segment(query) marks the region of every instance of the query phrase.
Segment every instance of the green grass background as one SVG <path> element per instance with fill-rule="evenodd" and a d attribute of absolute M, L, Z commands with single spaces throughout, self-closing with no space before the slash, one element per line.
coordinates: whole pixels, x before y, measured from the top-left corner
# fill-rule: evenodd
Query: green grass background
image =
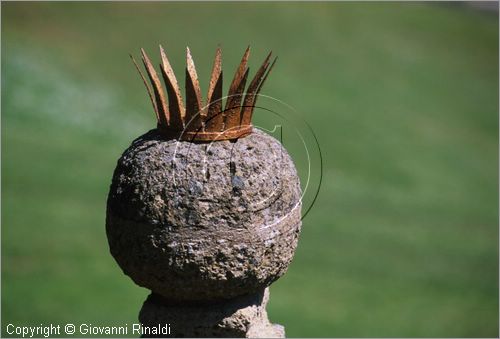
<path fill-rule="evenodd" d="M 106 325 L 133 323 L 148 291 L 138 287 L 122 274 L 109 253 L 104 228 L 106 195 L 117 158 L 134 138 L 154 126 L 154 116 L 144 89 L 127 55 L 143 46 L 158 60 L 157 44 L 163 44 L 183 84 L 184 50 L 187 44 L 192 51 L 205 92 L 216 44 L 222 44 L 226 80 L 230 77 L 248 43 L 254 48 L 250 63 L 254 70 L 271 48 L 280 58 L 263 92 L 294 106 L 315 131 L 324 157 L 323 182 L 317 202 L 304 221 L 300 245 L 288 273 L 271 287 L 271 299 L 268 309 L 271 320 L 286 325 L 287 336 L 412 336 L 427 337 L 498 336 L 498 16 L 456 4 L 388 3 L 3 3 L 2 8 L 2 251 L 2 335 L 7 324 L 24 325 L 79 323 Z M 292 154 L 301 152 L 290 146 Z M 306 167 L 299 165 L 302 176 Z"/>

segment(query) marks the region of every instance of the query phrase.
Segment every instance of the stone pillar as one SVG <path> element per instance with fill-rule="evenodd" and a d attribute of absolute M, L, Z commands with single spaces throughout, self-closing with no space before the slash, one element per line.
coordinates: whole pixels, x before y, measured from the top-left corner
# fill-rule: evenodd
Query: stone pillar
<path fill-rule="evenodd" d="M 237 297 L 227 300 L 223 300 L 206 303 L 185 303 L 172 302 L 153 292 L 149 295 L 140 312 L 139 319 L 144 326 L 150 328 L 156 327 L 160 324 L 170 324 L 171 336 L 180 337 L 240 337 L 263 338 L 283 338 L 285 334 L 283 326 L 270 323 L 265 309 L 269 298 L 269 288 L 254 293 Z"/>
<path fill-rule="evenodd" d="M 165 139 L 157 130 L 153 130 L 135 140 L 117 162 L 108 198 L 106 229 L 111 252 L 122 269 L 135 283 L 152 291 L 142 307 L 139 318 L 146 327 L 169 323 L 172 336 L 205 337 L 284 337 L 284 327 L 269 323 L 266 308 L 269 296 L 268 286 L 285 273 L 295 251 L 301 226 L 301 191 L 298 177 L 291 158 L 279 142 L 256 128 L 252 134 L 236 140 L 199 143 Z"/>

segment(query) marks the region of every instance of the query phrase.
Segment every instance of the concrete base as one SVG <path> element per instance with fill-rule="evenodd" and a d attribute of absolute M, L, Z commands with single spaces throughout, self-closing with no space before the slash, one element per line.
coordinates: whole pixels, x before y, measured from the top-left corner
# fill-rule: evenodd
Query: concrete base
<path fill-rule="evenodd" d="M 228 300 L 209 303 L 176 303 L 166 300 L 157 294 L 151 293 L 144 303 L 138 318 L 144 327 L 143 337 L 230 337 L 253 338 L 285 338 L 284 326 L 269 323 L 266 307 L 269 297 L 269 289 L 267 288 L 254 294 L 242 296 Z M 163 333 L 158 333 L 157 328 L 164 329 Z M 164 333 L 167 328 L 169 333 Z"/>

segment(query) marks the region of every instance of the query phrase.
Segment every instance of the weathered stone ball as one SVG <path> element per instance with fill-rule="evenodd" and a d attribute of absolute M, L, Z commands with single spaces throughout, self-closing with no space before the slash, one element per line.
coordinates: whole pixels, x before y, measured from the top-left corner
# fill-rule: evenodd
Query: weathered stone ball
<path fill-rule="evenodd" d="M 177 301 L 225 299 L 254 292 L 270 284 L 285 273 L 295 251 L 301 226 L 301 192 L 299 179 L 293 162 L 284 148 L 277 140 L 255 128 L 252 134 L 234 141 L 217 141 L 209 143 L 196 143 L 165 139 L 157 130 L 152 130 L 135 140 L 118 161 L 113 177 L 107 204 L 106 230 L 111 253 L 125 273 L 137 284 L 147 288 L 169 300 Z"/>

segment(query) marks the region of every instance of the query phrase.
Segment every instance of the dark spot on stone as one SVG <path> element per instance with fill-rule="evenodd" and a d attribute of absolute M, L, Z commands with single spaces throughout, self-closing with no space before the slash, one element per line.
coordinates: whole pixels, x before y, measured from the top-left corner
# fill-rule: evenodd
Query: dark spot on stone
<path fill-rule="evenodd" d="M 186 209 L 185 214 L 186 223 L 191 226 L 197 226 L 200 220 L 200 216 L 199 215 L 196 211 L 192 210 L 187 210 Z"/>
<path fill-rule="evenodd" d="M 233 175 L 231 178 L 231 182 L 233 189 L 233 193 L 239 195 L 241 194 L 241 190 L 243 189 L 245 185 L 243 179 L 240 177 L 236 175 Z"/>
<path fill-rule="evenodd" d="M 190 180 L 188 186 L 189 193 L 192 195 L 200 195 L 203 191 L 203 185 L 199 182 L 194 180 Z"/>
<path fill-rule="evenodd" d="M 232 184 L 233 188 L 242 189 L 244 188 L 244 182 L 242 178 L 236 175 L 232 177 Z"/>

